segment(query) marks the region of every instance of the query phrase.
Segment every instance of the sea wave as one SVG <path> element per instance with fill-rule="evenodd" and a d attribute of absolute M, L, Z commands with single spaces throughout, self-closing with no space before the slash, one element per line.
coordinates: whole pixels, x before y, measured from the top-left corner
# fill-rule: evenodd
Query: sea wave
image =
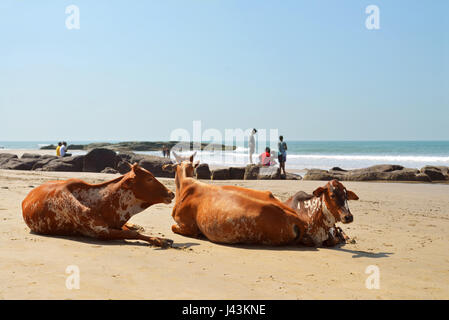
<path fill-rule="evenodd" d="M 449 156 L 434 156 L 412 155 L 326 155 L 318 154 L 298 155 L 292 154 L 288 157 L 295 159 L 324 159 L 347 160 L 359 160 L 378 161 L 382 161 L 386 162 L 393 161 L 420 162 L 442 162 L 449 163 Z"/>

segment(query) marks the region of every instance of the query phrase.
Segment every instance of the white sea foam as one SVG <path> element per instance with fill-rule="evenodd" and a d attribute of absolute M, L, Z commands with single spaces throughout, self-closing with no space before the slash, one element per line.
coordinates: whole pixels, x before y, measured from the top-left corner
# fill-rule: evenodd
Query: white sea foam
<path fill-rule="evenodd" d="M 354 155 L 308 154 L 302 155 L 294 154 L 288 154 L 287 159 L 286 168 L 295 169 L 315 168 L 328 169 L 336 166 L 347 169 L 361 168 L 379 164 L 398 164 L 406 167 L 419 168 L 428 165 L 438 165 L 449 166 L 449 156 L 443 156 L 404 155 Z M 246 166 L 249 162 L 249 157 L 246 150 L 237 150 L 233 151 L 214 151 L 197 151 L 197 155 L 196 159 L 202 162 L 220 166 Z M 160 152 L 144 152 L 142 153 L 160 155 Z M 257 161 L 258 155 L 257 153 L 253 155 L 253 161 Z M 193 153 L 186 151 L 179 154 L 186 155 Z"/>

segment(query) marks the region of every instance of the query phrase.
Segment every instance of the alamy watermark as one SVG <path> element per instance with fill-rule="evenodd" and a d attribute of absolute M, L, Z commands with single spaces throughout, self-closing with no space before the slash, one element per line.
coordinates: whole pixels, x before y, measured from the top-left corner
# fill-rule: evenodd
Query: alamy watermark
<path fill-rule="evenodd" d="M 72 29 L 79 30 L 80 28 L 80 10 L 78 6 L 74 5 L 70 5 L 66 7 L 65 12 L 68 16 L 67 16 L 65 21 L 65 25 L 68 30 L 74 30 Z"/>
<path fill-rule="evenodd" d="M 252 134 L 253 128 L 241 129 L 243 128 L 227 128 L 222 131 L 215 128 L 210 128 L 204 129 L 200 120 L 192 121 L 192 130 L 181 128 L 174 129 L 170 134 L 170 141 L 180 141 L 171 150 L 176 152 L 174 153 L 188 155 L 196 151 L 200 159 L 204 162 L 220 164 L 246 164 L 253 158 L 249 158 L 250 153 L 256 155 L 255 159 L 257 163 L 257 155 L 263 153 L 269 148 L 273 159 L 275 159 L 278 145 L 279 133 L 279 129 L 268 129 L 258 128 L 256 134 L 254 134 L 254 145 L 251 146 L 250 138 Z"/>
<path fill-rule="evenodd" d="M 375 289 L 380 289 L 380 270 L 378 266 L 374 265 L 368 265 L 365 270 L 365 274 L 369 274 L 369 275 L 365 281 L 365 287 L 370 290 Z"/>
<path fill-rule="evenodd" d="M 365 12 L 368 16 L 365 21 L 365 27 L 369 30 L 379 30 L 380 28 L 380 11 L 378 6 L 376 5 L 370 5 L 366 7 Z"/>
<path fill-rule="evenodd" d="M 66 279 L 65 284 L 67 289 L 70 290 L 76 289 L 80 289 L 80 270 L 78 266 L 76 265 L 68 265 L 65 271 L 67 275 L 68 273 L 69 275 Z"/>

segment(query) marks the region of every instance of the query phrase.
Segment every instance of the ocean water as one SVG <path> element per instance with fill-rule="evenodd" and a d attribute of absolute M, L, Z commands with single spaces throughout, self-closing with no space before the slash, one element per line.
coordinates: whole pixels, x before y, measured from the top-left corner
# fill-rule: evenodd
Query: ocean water
<path fill-rule="evenodd" d="M 288 147 L 286 168 L 295 169 L 315 168 L 328 169 L 336 166 L 346 169 L 362 168 L 378 164 L 397 164 L 412 168 L 420 168 L 426 165 L 438 165 L 449 166 L 449 141 L 290 141 L 286 140 Z M 217 165 L 227 165 L 242 166 L 249 163 L 247 141 L 237 145 L 236 151 L 197 151 L 197 158 L 202 162 Z M 55 141 L 22 141 L 18 142 L 0 141 L 1 152 L 7 152 L 7 149 L 39 149 L 42 145 L 55 144 Z M 256 154 L 253 155 L 253 161 L 257 160 L 257 155 L 265 150 L 265 145 L 258 144 Z M 68 144 L 84 144 L 102 141 L 68 141 Z M 138 152 L 144 154 L 161 155 L 161 152 L 152 151 L 150 152 Z M 273 151 L 277 151 L 277 143 L 273 142 L 271 146 Z M 188 155 L 192 151 L 183 151 L 181 155 Z M 75 152 L 79 154 L 84 152 Z"/>

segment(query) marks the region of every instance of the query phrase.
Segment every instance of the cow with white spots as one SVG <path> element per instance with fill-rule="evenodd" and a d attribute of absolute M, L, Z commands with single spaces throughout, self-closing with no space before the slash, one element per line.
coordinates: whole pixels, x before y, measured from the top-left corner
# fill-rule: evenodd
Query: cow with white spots
<path fill-rule="evenodd" d="M 299 243 L 305 231 L 307 221 L 301 217 L 292 209 L 274 197 L 272 192 L 253 190 L 235 186 L 219 186 L 206 184 L 193 178 L 194 169 L 199 163 L 193 164 L 193 155 L 188 161 L 183 161 L 178 164 L 167 164 L 162 169 L 175 171 L 176 197 L 176 202 L 172 212 L 172 216 L 176 223 L 172 227 L 172 231 L 185 236 L 194 237 L 204 236 L 212 242 L 230 244 L 244 243 L 249 244 L 282 245 Z"/>
<path fill-rule="evenodd" d="M 342 229 L 336 226 L 337 221 L 345 224 L 353 222 L 353 216 L 350 211 L 347 200 L 359 200 L 358 196 L 353 192 L 345 188 L 342 183 L 336 180 L 331 180 L 323 187 L 319 187 L 310 195 L 302 191 L 298 192 L 284 203 L 295 210 L 299 216 L 309 220 L 306 233 L 301 242 L 306 245 L 323 246 L 331 246 L 345 242 L 349 238 L 343 233 Z"/>
<path fill-rule="evenodd" d="M 113 180 L 98 184 L 90 184 L 78 179 L 71 179 L 64 181 L 51 181 L 33 189 L 22 202 L 23 217 L 26 223 L 33 232 L 48 235 L 74 236 L 79 235 L 105 240 L 133 239 L 145 241 L 153 245 L 163 247 L 172 245 L 173 240 L 151 237 L 140 233 L 138 228 L 126 222 L 134 215 L 157 203 L 170 204 L 175 194 L 169 190 L 148 171 L 136 164 L 130 166 L 129 172 Z"/>

